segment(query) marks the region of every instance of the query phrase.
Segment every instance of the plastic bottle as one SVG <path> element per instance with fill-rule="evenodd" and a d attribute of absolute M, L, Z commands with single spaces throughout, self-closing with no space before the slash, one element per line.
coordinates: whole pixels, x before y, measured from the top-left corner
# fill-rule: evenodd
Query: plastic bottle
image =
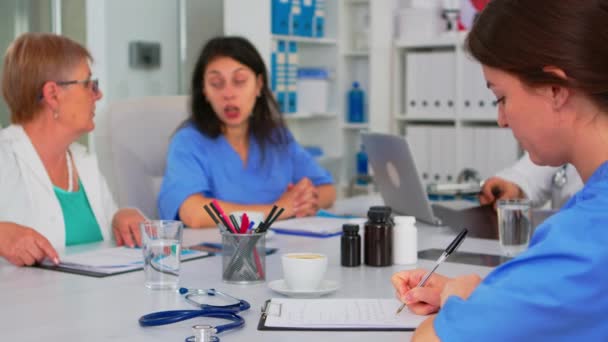
<path fill-rule="evenodd" d="M 417 263 L 417 229 L 415 225 L 416 219 L 412 216 L 395 216 L 394 219 L 395 222 L 393 240 L 393 264 L 402 265 L 409 265 Z"/>
<path fill-rule="evenodd" d="M 368 157 L 364 148 L 364 144 L 361 144 L 360 149 L 357 153 L 356 156 L 356 165 L 357 175 L 361 176 L 362 175 L 368 175 Z M 366 179 L 358 178 L 356 183 L 360 185 L 366 185 L 367 183 Z"/>
<path fill-rule="evenodd" d="M 365 224 L 365 243 L 364 247 L 365 251 L 364 257 L 366 265 L 373 266 L 389 266 L 392 264 L 393 230 L 393 223 L 390 215 L 391 211 L 390 207 L 372 207 L 368 212 L 368 220 Z"/>
<path fill-rule="evenodd" d="M 354 82 L 351 89 L 348 93 L 348 121 L 355 123 L 360 123 L 364 122 L 364 100 L 365 96 L 363 91 L 360 87 L 359 82 Z"/>
<path fill-rule="evenodd" d="M 351 267 L 360 266 L 361 264 L 361 238 L 359 234 L 359 225 L 355 224 L 344 224 L 342 228 L 343 228 L 343 233 L 341 239 L 341 266 Z"/>

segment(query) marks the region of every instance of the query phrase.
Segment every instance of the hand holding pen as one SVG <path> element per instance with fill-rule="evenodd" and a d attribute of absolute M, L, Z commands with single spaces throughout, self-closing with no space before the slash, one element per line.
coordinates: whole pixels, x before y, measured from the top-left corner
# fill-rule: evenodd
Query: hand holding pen
<path fill-rule="evenodd" d="M 392 276 L 391 281 L 396 290 L 396 298 L 402 302 L 407 304 L 408 309 L 413 313 L 420 315 L 426 315 L 435 313 L 439 310 L 441 303 L 441 292 L 450 278 L 444 276 L 439 274 L 433 274 L 426 283 L 424 287 L 416 287 L 428 272 L 428 270 L 422 269 L 416 269 L 398 272 Z"/>
<path fill-rule="evenodd" d="M 465 238 L 468 231 L 464 228 L 449 245 L 438 259 L 431 271 L 419 270 L 399 272 L 392 277 L 392 282 L 397 291 L 397 296 L 403 303 L 397 310 L 396 314 L 399 314 L 407 305 L 413 313 L 424 315 L 438 311 L 441 304 L 441 294 L 450 279 L 434 273 L 437 268 L 458 248 Z"/>

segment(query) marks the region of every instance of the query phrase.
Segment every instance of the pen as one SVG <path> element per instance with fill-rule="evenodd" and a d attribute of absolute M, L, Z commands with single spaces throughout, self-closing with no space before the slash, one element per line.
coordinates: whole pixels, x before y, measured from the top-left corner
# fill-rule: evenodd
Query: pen
<path fill-rule="evenodd" d="M 468 229 L 463 229 L 443 252 L 436 262 L 433 268 L 428 272 L 425 275 L 417 285 L 416 287 L 423 287 L 430 277 L 442 262 L 446 260 L 448 256 L 452 254 L 460 245 L 462 243 L 468 232 Z M 397 309 L 396 314 L 399 314 L 405 307 L 407 303 L 404 303 Z"/>
<path fill-rule="evenodd" d="M 236 234 L 237 232 L 233 225 L 231 223 L 227 218 L 226 215 L 223 210 L 220 206 L 218 202 L 214 199 L 211 203 L 211 207 L 217 211 L 218 215 L 222 221 L 226 226 L 232 233 Z"/>
<path fill-rule="evenodd" d="M 245 234 L 246 233 L 249 226 L 249 218 L 247 214 L 245 213 L 242 214 L 240 232 L 241 234 Z"/>
<path fill-rule="evenodd" d="M 261 231 L 267 230 L 268 224 L 272 218 L 278 207 L 275 205 L 274 204 L 270 212 L 266 217 L 264 221 L 259 224 L 261 225 L 257 228 Z"/>
<path fill-rule="evenodd" d="M 208 214 L 212 219 L 217 226 L 218 224 L 219 226 L 220 222 L 217 218 L 212 212 L 209 208 L 207 204 L 206 205 L 205 203 L 204 208 Z"/>

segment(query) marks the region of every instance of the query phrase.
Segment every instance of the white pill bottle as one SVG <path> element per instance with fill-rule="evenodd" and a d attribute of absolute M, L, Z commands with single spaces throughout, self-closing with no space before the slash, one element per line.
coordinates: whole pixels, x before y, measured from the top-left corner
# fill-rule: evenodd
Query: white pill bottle
<path fill-rule="evenodd" d="M 414 216 L 394 216 L 393 243 L 393 264 L 400 265 L 411 265 L 417 263 L 417 229 L 415 225 L 416 221 Z"/>

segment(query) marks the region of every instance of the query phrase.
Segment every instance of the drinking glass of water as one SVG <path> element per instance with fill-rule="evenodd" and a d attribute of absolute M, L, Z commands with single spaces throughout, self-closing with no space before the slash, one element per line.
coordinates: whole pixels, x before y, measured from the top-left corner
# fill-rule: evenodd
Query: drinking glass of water
<path fill-rule="evenodd" d="M 183 225 L 180 221 L 160 220 L 153 220 L 140 223 L 143 247 L 145 286 L 151 289 L 176 289 L 178 285 L 180 265 L 180 257 Z"/>
<path fill-rule="evenodd" d="M 531 202 L 527 199 L 513 199 L 509 200 L 497 200 L 497 208 L 499 239 L 501 247 L 505 256 L 513 257 L 527 249 L 530 238 L 532 228 L 531 217 Z"/>

